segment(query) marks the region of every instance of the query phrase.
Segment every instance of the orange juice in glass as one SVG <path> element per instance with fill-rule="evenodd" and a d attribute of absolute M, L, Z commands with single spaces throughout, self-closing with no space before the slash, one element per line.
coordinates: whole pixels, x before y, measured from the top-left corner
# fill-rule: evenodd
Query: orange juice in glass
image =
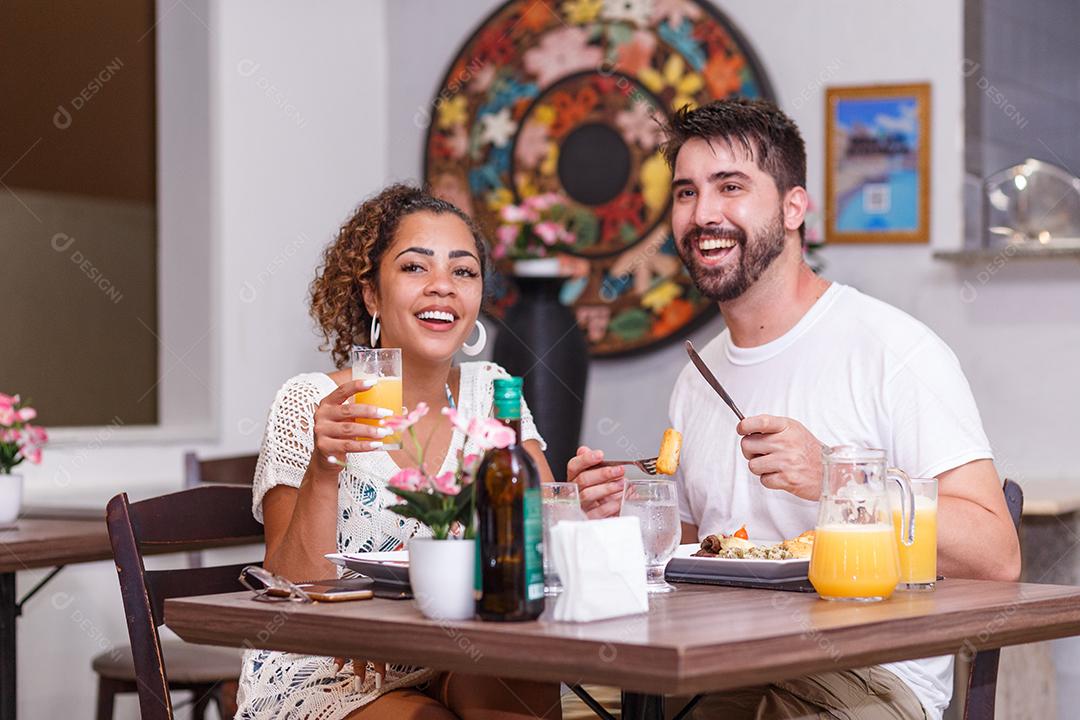
<path fill-rule="evenodd" d="M 913 509 L 913 494 L 906 474 L 897 469 L 886 467 L 884 450 L 851 446 L 837 446 L 822 450 L 823 477 L 817 525 L 809 569 L 809 580 L 821 597 L 830 600 L 875 601 L 890 598 L 900 579 L 900 569 L 889 494 L 886 490 L 886 482 L 895 481 L 899 490 L 903 544 L 911 545 Z"/>
<path fill-rule="evenodd" d="M 401 352 L 400 348 L 368 348 L 357 346 L 352 349 L 352 376 L 354 380 L 368 379 L 377 382 L 371 389 L 354 394 L 354 403 L 359 404 L 366 404 L 387 409 L 399 417 L 403 411 L 403 390 Z M 396 433 L 383 439 L 382 450 L 394 450 L 401 449 L 401 435 Z M 380 421 L 376 419 L 356 418 L 355 423 L 378 426 Z M 356 438 L 361 441 L 368 438 Z"/>
<path fill-rule="evenodd" d="M 938 486 L 936 478 L 911 478 L 910 482 L 915 502 L 915 531 L 914 542 L 909 546 L 905 546 L 900 535 L 901 523 L 901 509 L 899 505 L 899 496 L 893 494 L 893 520 L 896 531 L 895 541 L 897 547 L 900 566 L 900 589 L 911 590 L 934 590 L 937 577 L 937 502 Z"/>
<path fill-rule="evenodd" d="M 817 527 L 809 570 L 809 579 L 819 594 L 828 599 L 880 600 L 890 597 L 900 579 L 895 536 L 891 523 L 873 523 L 869 524 L 836 524 Z"/>

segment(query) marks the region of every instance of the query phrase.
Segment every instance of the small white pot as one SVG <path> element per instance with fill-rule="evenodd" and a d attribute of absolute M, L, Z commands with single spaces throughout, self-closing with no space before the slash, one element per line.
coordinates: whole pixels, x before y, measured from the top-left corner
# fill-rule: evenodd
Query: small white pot
<path fill-rule="evenodd" d="M 413 538 L 408 542 L 409 558 L 409 578 L 416 605 L 426 617 L 437 620 L 461 620 L 472 619 L 475 613 L 474 583 L 476 558 L 475 540 L 437 540 L 430 538 Z"/>
<path fill-rule="evenodd" d="M 21 507 L 23 487 L 23 476 L 19 474 L 0 474 L 0 526 L 13 524 L 18 517 Z"/>
<path fill-rule="evenodd" d="M 512 267 L 514 275 L 520 277 L 562 277 L 567 275 L 563 268 L 562 262 L 559 257 L 551 257 L 547 258 L 541 258 L 518 260 L 513 263 Z"/>

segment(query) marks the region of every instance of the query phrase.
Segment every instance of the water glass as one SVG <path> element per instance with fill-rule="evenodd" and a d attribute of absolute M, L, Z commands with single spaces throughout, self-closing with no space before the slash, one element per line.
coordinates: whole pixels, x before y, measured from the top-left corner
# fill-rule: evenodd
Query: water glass
<path fill-rule="evenodd" d="M 400 348 L 381 348 L 375 349 L 355 345 L 352 350 L 352 380 L 373 380 L 376 384 L 368 390 L 354 394 L 355 404 L 366 404 L 387 409 L 397 416 L 403 414 L 402 356 Z M 382 450 L 401 450 L 401 437 L 398 432 L 383 439 Z M 378 427 L 379 419 L 356 418 L 354 422 Z M 357 440 L 366 440 L 369 438 L 357 438 Z"/>
<path fill-rule="evenodd" d="M 562 591 L 562 584 L 554 567 L 550 551 L 550 529 L 563 520 L 580 521 L 586 520 L 586 516 L 581 508 L 577 484 L 569 482 L 541 483 L 541 489 L 543 520 L 543 543 L 544 547 L 543 560 L 545 595 L 556 595 Z"/>
<path fill-rule="evenodd" d="M 625 480 L 620 516 L 638 516 L 646 558 L 647 589 L 651 593 L 662 593 L 671 592 L 676 589 L 665 581 L 664 574 L 667 563 L 679 545 L 681 530 L 675 483 L 669 480 L 643 479 Z"/>

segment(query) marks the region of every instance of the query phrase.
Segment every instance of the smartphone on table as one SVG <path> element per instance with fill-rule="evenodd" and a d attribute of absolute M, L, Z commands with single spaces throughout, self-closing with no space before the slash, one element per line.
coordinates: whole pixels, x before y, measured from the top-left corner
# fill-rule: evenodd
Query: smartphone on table
<path fill-rule="evenodd" d="M 369 578 L 343 578 L 339 579 L 323 580 L 295 584 L 301 589 L 313 600 L 320 602 L 340 602 L 356 600 L 366 600 L 374 597 L 374 581 Z M 272 588 L 266 591 L 268 595 L 280 597 L 289 597 L 288 590 Z"/>

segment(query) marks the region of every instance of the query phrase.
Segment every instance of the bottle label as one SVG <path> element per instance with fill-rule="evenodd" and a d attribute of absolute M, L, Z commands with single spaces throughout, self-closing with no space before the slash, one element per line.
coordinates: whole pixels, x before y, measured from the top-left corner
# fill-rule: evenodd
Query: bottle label
<path fill-rule="evenodd" d="M 542 502 L 539 488 L 527 488 L 524 492 L 523 504 L 524 518 L 524 566 L 525 572 L 526 594 L 528 600 L 544 598 L 544 583 L 542 553 Z"/>

